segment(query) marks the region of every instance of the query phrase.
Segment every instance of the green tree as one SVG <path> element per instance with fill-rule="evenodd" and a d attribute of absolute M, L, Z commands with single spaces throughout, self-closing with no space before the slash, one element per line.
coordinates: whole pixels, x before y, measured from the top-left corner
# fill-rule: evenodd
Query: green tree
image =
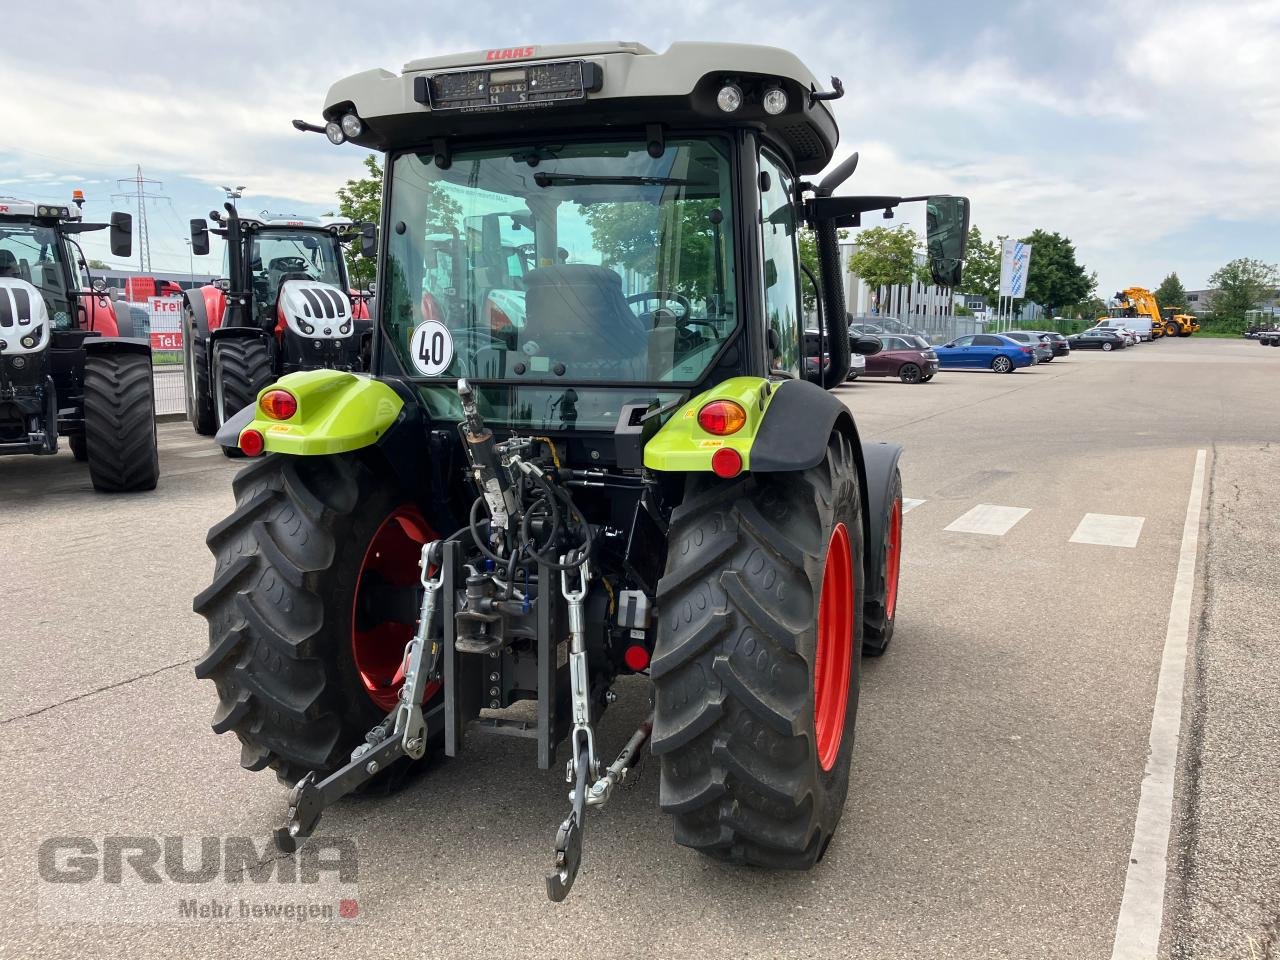
<path fill-rule="evenodd" d="M 97 258 L 90 258 L 87 262 L 87 266 L 92 269 L 101 270 L 111 269 L 107 263 Z"/>
<path fill-rule="evenodd" d="M 1025 298 L 1041 305 L 1050 316 L 1056 315 L 1064 307 L 1078 304 L 1094 295 L 1097 285 L 1096 274 L 1089 274 L 1077 260 L 1073 242 L 1056 232 L 1037 229 L 1021 241 L 1033 245 Z"/>
<path fill-rule="evenodd" d="M 821 276 L 816 232 L 802 226 L 798 232 L 798 254 L 800 263 L 810 271 L 819 280 Z M 817 293 L 802 274 L 801 282 L 803 302 L 807 312 L 816 311 L 817 301 Z M 847 240 L 849 231 L 842 229 L 837 231 L 837 241 Z"/>
<path fill-rule="evenodd" d="M 1224 265 L 1209 278 L 1210 285 L 1216 288 L 1212 302 L 1213 320 L 1243 329 L 1247 311 L 1255 309 L 1262 301 L 1277 294 L 1277 285 L 1280 281 L 1280 268 L 1260 260 L 1249 258 L 1237 258 Z"/>
<path fill-rule="evenodd" d="M 362 160 L 369 174 L 365 177 L 349 179 L 344 187 L 337 189 L 339 214 L 356 222 L 380 223 L 383 170 L 376 157 L 370 153 Z M 367 287 L 375 278 L 375 261 L 358 256 L 358 248 L 348 251 L 348 270 L 352 284 L 358 287 Z"/>
<path fill-rule="evenodd" d="M 1171 272 L 1161 283 L 1154 293 L 1157 303 L 1161 308 L 1172 307 L 1181 313 L 1186 311 L 1187 305 L 1186 290 L 1175 272 Z"/>
<path fill-rule="evenodd" d="M 656 205 L 648 202 L 631 201 L 593 205 L 584 208 L 584 218 L 592 230 L 594 247 L 600 252 L 605 263 L 631 269 L 644 276 L 652 277 L 661 285 L 665 273 L 677 262 L 680 291 L 696 299 L 706 297 L 715 292 L 711 289 L 717 273 L 712 255 L 717 252 L 715 240 L 719 235 L 722 252 L 725 240 L 722 218 L 713 214 L 721 206 L 717 197 Z M 727 277 L 728 265 L 721 263 L 721 276 Z"/>
<path fill-rule="evenodd" d="M 895 228 L 873 227 L 861 230 L 857 236 L 857 247 L 849 259 L 849 272 L 874 288 L 909 285 L 914 280 L 929 281 L 928 267 L 916 259 L 924 251 L 921 239 L 913 229 L 904 224 Z"/>
<path fill-rule="evenodd" d="M 970 230 L 965 259 L 962 293 L 984 297 L 989 304 L 994 304 L 998 298 L 1001 252 L 1001 246 L 998 239 L 984 240 L 979 229 L 975 224 Z"/>

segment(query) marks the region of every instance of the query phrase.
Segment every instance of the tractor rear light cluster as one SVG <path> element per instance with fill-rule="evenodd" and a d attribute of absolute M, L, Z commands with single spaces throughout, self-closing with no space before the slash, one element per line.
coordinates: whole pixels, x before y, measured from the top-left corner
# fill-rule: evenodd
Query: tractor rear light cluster
<path fill-rule="evenodd" d="M 265 448 L 265 439 L 262 433 L 255 429 L 245 429 L 239 436 L 238 443 L 240 450 L 248 457 L 255 457 L 261 454 Z"/>
<path fill-rule="evenodd" d="M 742 406 L 731 400 L 714 400 L 702 407 L 698 412 L 697 419 L 699 426 L 707 432 L 717 436 L 727 436 L 736 433 L 746 425 L 746 413 Z"/>
<path fill-rule="evenodd" d="M 286 390 L 280 389 L 272 389 L 263 394 L 259 401 L 259 406 L 262 411 L 269 419 L 281 421 L 291 419 L 297 412 L 298 404 L 295 396 Z"/>
<path fill-rule="evenodd" d="M 726 479 L 736 477 L 742 470 L 742 457 L 737 451 L 729 447 L 723 447 L 716 450 L 711 459 L 712 471 L 719 477 Z"/>

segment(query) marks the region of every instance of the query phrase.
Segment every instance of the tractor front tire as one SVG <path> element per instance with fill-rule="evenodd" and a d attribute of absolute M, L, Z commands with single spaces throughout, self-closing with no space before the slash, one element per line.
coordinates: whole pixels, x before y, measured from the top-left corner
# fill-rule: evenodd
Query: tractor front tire
<path fill-rule="evenodd" d="M 342 766 L 370 729 L 389 712 L 374 701 L 356 664 L 357 592 L 373 539 L 405 501 L 355 455 L 300 457 L 273 455 L 252 462 L 234 478 L 235 510 L 208 532 L 207 542 L 216 559 L 213 583 L 195 598 L 193 609 L 209 622 L 209 648 L 194 666 L 197 678 L 213 680 L 219 701 L 211 725 L 216 733 L 234 732 L 241 743 L 241 765 L 249 770 L 274 769 L 280 779 L 291 786 L 312 769 L 322 776 Z M 384 657 L 391 670 L 400 661 L 412 624 L 399 623 Z M 402 582 L 417 583 L 416 557 L 405 555 Z M 378 779 L 396 779 L 416 764 L 401 760 Z M 382 698 L 393 702 L 398 689 L 388 684 Z M 385 578 L 378 585 L 386 597 Z"/>
<path fill-rule="evenodd" d="M 151 490 L 156 487 L 159 474 L 159 462 L 155 416 L 153 372 L 150 355 L 136 353 L 105 353 L 86 355 L 84 367 L 84 448 L 93 487 L 101 492 L 129 492 Z"/>
<path fill-rule="evenodd" d="M 901 474 L 895 467 L 893 475 L 889 514 L 883 526 L 883 540 L 875 554 L 880 558 L 878 568 L 872 572 L 867 584 L 864 618 L 863 651 L 865 656 L 878 657 L 885 653 L 893 637 L 896 615 L 901 557 L 903 512 Z"/>
<path fill-rule="evenodd" d="M 863 532 L 859 480 L 852 443 L 842 434 L 834 434 L 821 464 L 797 473 L 751 474 L 729 482 L 698 474 L 690 478 L 686 499 L 672 514 L 666 571 L 658 587 L 659 626 L 651 674 L 657 695 L 652 750 L 661 760 L 660 805 L 674 817 L 675 840 L 719 860 L 771 868 L 809 869 L 821 858 L 841 818 L 847 793 L 858 698 L 863 611 Z"/>
<path fill-rule="evenodd" d="M 212 355 L 213 403 L 217 426 L 220 427 L 242 409 L 254 403 L 260 390 L 275 381 L 275 375 L 267 343 L 256 337 L 218 339 L 214 342 Z M 222 446 L 222 453 L 230 459 L 244 456 L 238 448 Z"/>
<path fill-rule="evenodd" d="M 206 436 L 215 434 L 218 424 L 213 404 L 208 361 L 208 340 L 198 336 L 194 321 L 185 325 L 187 348 L 184 352 L 184 367 L 187 416 L 197 434 Z"/>

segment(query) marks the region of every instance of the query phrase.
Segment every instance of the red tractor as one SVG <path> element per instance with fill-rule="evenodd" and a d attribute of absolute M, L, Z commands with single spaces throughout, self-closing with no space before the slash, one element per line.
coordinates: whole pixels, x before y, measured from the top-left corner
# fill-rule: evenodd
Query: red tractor
<path fill-rule="evenodd" d="M 211 230 L 204 219 L 191 220 L 192 249 L 198 255 L 208 254 L 210 231 L 227 240 L 222 280 L 184 293 L 183 311 L 184 359 L 188 418 L 198 434 L 211 435 L 238 411 L 253 403 L 259 391 L 286 373 L 320 368 L 367 370 L 371 328 L 367 296 L 351 290 L 342 245 L 362 235 L 350 220 L 319 220 L 289 215 L 243 216 L 228 202 L 225 214 L 214 211 L 209 216 L 218 226 Z"/>
<path fill-rule="evenodd" d="M 119 322 L 102 280 L 92 280 L 76 237 L 83 232 L 109 229 L 113 256 L 126 257 L 131 253 L 132 217 L 113 212 L 110 223 L 84 223 L 82 215 L 83 196 L 77 191 L 72 205 L 48 204 L 0 197 L 0 454 L 54 455 L 65 437 L 77 461 L 87 461 L 93 486 L 103 492 L 122 492 L 152 489 L 157 483 L 159 466 L 155 427 L 153 376 L 149 343 L 128 337 L 132 325 L 126 317 Z"/>

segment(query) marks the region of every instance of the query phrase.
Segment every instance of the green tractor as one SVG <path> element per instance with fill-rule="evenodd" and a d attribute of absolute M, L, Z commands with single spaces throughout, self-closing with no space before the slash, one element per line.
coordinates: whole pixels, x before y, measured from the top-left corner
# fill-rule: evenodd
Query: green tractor
<path fill-rule="evenodd" d="M 832 160 L 839 132 L 826 102 L 834 98 L 791 53 L 752 45 L 676 43 L 661 55 L 633 42 L 502 49 L 410 62 L 399 75 L 374 69 L 335 83 L 324 106 L 325 125 L 294 123 L 386 154 L 382 223 L 363 238 L 381 268 L 370 373 L 318 370 L 287 374 L 226 423 L 217 440 L 254 458 L 235 481 L 236 510 L 208 533 L 216 574 L 194 606 L 209 622 L 209 645 L 195 672 L 217 686 L 214 731 L 238 736 L 243 767 L 274 770 L 293 789 L 277 845 L 295 850 L 331 803 L 375 780 L 396 780 L 427 758 L 455 756 L 480 735 L 520 737 L 541 769 L 566 761 L 571 807 L 556 836 L 546 891 L 561 901 L 578 873 L 588 810 L 604 806 L 646 749 L 660 760 L 660 807 L 673 818 L 675 841 L 722 860 L 771 868 L 811 868 L 824 854 L 846 805 L 862 655 L 882 655 L 893 637 L 902 542 L 900 447 L 861 441 L 852 412 L 830 389 L 844 383 L 852 350 L 874 354 L 879 342 L 847 337 L 836 229 L 911 199 L 928 203 L 929 258 L 938 284 L 957 285 L 968 226 L 968 200 L 958 197 L 832 196 L 857 165 L 856 154 L 813 183 Z M 599 736 L 599 719 L 629 675 L 644 677 L 653 710 L 610 763 Z M 806 346 L 797 231 L 814 228 L 820 251 L 820 342 Z M 830 358 L 806 376 L 805 352 Z"/>

